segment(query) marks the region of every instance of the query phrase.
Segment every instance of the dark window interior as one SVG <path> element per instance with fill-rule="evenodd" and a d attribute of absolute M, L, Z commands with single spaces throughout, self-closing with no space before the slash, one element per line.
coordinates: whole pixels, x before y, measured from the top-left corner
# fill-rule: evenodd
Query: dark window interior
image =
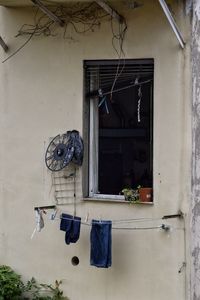
<path fill-rule="evenodd" d="M 90 101 L 98 101 L 99 127 L 98 140 L 99 138 L 99 161 L 98 188 L 100 194 L 111 194 L 116 195 L 120 194 L 123 188 L 128 187 L 137 188 L 139 185 L 145 187 L 152 187 L 153 181 L 153 76 L 154 66 L 152 58 L 144 60 L 130 60 L 120 61 L 116 60 L 106 61 L 85 61 L 86 73 L 86 81 L 90 97 Z M 95 88 L 91 89 L 90 80 L 95 81 Z"/>

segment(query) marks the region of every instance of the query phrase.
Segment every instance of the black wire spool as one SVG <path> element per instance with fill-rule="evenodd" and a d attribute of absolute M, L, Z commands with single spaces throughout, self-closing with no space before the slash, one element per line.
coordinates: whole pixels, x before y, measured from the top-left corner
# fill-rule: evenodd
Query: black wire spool
<path fill-rule="evenodd" d="M 54 172 L 59 171 L 65 168 L 71 161 L 76 164 L 81 165 L 82 165 L 83 159 L 83 141 L 79 134 L 79 132 L 75 130 L 71 130 L 73 131 L 67 131 L 67 133 L 61 135 L 57 135 L 50 143 L 46 151 L 45 158 L 45 162 L 48 169 Z"/>

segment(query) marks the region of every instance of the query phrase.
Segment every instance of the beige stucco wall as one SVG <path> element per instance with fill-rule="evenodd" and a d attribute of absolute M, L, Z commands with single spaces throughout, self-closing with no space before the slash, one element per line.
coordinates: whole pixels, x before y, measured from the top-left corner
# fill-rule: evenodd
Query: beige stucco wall
<path fill-rule="evenodd" d="M 158 230 L 135 231 L 113 230 L 113 263 L 110 269 L 98 269 L 89 265 L 90 244 L 89 240 L 90 228 L 82 225 L 80 240 L 75 245 L 66 246 L 64 242 L 64 233 L 59 230 L 59 220 L 52 222 L 47 219 L 44 230 L 30 239 L 35 223 L 33 207 L 40 205 L 53 204 L 51 177 L 44 164 L 44 152 L 50 138 L 71 129 L 76 129 L 82 132 L 83 98 L 83 59 L 108 59 L 117 58 L 111 43 L 111 31 L 109 22 L 104 22 L 98 31 L 82 36 L 76 36 L 76 41 L 70 42 L 63 40 L 61 36 L 53 37 L 35 37 L 16 55 L 1 66 L 0 71 L 0 204 L 0 263 L 10 265 L 27 279 L 33 276 L 44 282 L 52 282 L 56 279 L 63 279 L 62 287 L 71 300 L 109 300 L 134 299 L 149 300 L 186 299 L 185 292 L 188 287 L 188 274 L 184 268 L 179 275 L 178 271 L 185 259 L 186 251 L 183 228 L 184 222 L 176 219 L 164 222 L 173 225 L 174 229 L 168 233 Z M 145 0 L 143 6 L 135 10 L 128 9 L 123 5 L 117 4 L 118 11 L 127 18 L 128 30 L 124 44 L 126 58 L 155 58 L 154 95 L 154 205 L 128 205 L 128 204 L 81 201 L 81 169 L 79 180 L 77 213 L 84 218 L 88 213 L 90 218 L 115 219 L 142 218 L 156 218 L 176 213 L 181 209 L 187 216 L 190 187 L 190 115 L 189 64 L 189 35 L 187 28 L 189 22 L 179 1 L 172 1 L 172 9 L 187 42 L 184 52 L 180 47 L 157 1 Z M 22 24 L 32 21 L 33 13 L 31 9 L 0 8 L 0 24 L 1 34 L 10 47 L 11 53 L 24 42 L 26 37 L 13 38 Z M 149 226 L 160 225 L 163 221 L 156 221 L 130 224 L 134 226 Z M 59 206 L 60 212 L 73 212 L 73 205 L 67 204 Z M 71 265 L 71 259 L 75 254 L 79 257 L 80 263 L 77 267 Z M 0 49 L 1 61 L 8 56 Z"/>

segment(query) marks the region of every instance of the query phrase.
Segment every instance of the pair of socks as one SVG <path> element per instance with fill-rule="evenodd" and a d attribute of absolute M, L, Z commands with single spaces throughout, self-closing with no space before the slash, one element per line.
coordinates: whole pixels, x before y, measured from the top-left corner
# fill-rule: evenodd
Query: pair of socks
<path fill-rule="evenodd" d="M 60 230 L 65 231 L 65 243 L 69 245 L 71 243 L 76 243 L 78 240 L 80 235 L 81 219 L 80 217 L 74 217 L 70 215 L 62 213 L 64 214 L 61 215 Z"/>

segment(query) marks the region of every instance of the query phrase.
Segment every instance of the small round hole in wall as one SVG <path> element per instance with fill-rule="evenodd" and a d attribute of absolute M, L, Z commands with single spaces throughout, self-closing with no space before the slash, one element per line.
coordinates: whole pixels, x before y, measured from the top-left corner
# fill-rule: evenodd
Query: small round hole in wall
<path fill-rule="evenodd" d="M 79 258 L 77 256 L 73 256 L 75 257 L 72 257 L 71 262 L 73 266 L 77 266 L 79 263 Z"/>

